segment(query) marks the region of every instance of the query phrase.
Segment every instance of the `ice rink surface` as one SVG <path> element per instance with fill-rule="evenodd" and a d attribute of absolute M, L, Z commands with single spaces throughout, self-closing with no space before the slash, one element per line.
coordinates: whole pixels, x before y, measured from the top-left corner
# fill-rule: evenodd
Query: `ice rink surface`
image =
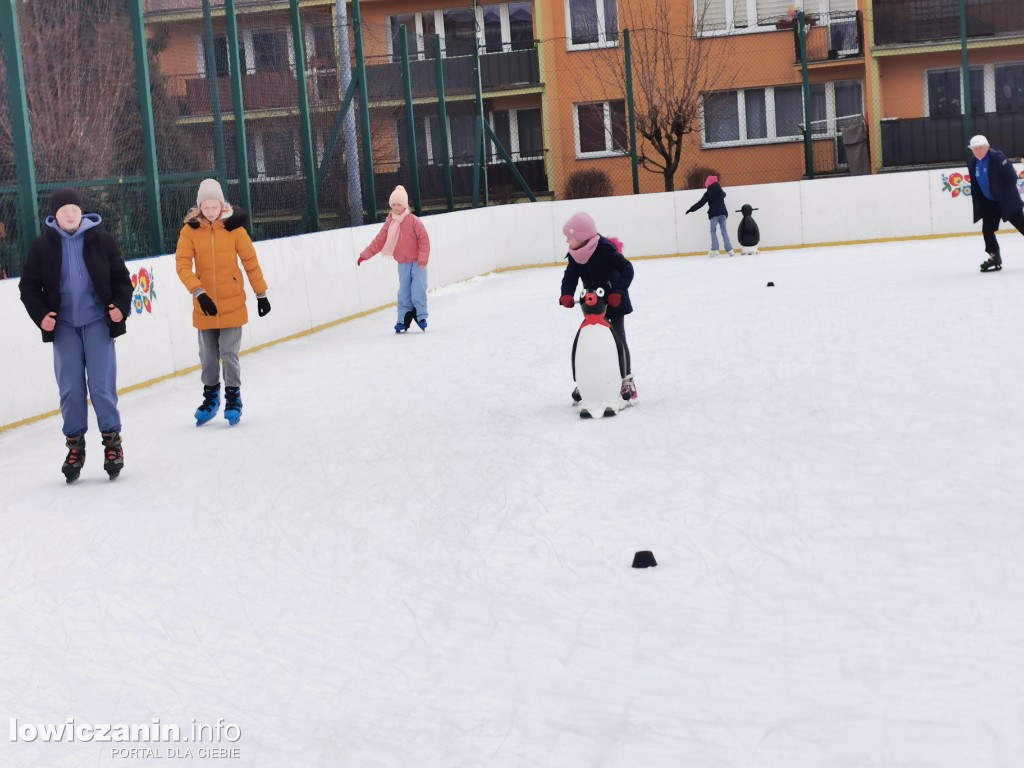
<path fill-rule="evenodd" d="M 430 293 L 430 329 L 395 337 L 391 309 L 242 357 L 243 422 L 230 429 L 221 415 L 199 430 L 191 417 L 202 398 L 197 372 L 121 396 L 126 469 L 116 483 L 107 482 L 94 420 L 82 480 L 67 488 L 59 469 L 65 452 L 58 417 L 0 433 L 0 711 L 23 724 L 180 724 L 225 722 L 237 726 L 238 741 L 209 744 L 0 741 L 0 765 L 16 768 L 207 765 L 307 768 L 1020 768 L 1024 755 L 1024 241 L 1005 235 L 1003 272 L 979 274 L 980 237 L 770 252 L 753 257 L 638 260 L 627 327 L 640 401 L 613 419 L 581 421 L 571 406 L 570 348 L 581 315 L 558 306 L 560 269 L 544 268 L 485 277 Z M 657 569 L 629 568 L 639 549 L 654 550 Z M 207 760 L 196 753 L 210 747 L 239 749 L 237 758 Z M 146 757 L 112 757 L 120 748 L 153 749 Z"/>

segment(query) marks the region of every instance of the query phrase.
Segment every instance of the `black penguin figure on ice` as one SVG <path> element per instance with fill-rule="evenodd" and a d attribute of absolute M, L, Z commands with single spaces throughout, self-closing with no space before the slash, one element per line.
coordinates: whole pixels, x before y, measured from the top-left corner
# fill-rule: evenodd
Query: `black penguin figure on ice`
<path fill-rule="evenodd" d="M 757 246 L 760 238 L 758 226 L 752 216 L 752 211 L 759 210 L 748 204 L 744 204 L 738 212 L 742 213 L 742 218 L 738 226 L 737 233 L 737 237 L 744 254 L 758 254 Z"/>
<path fill-rule="evenodd" d="M 606 291 L 602 288 L 583 292 L 578 302 L 585 316 L 574 340 L 572 350 L 572 362 L 573 374 L 580 397 L 580 418 L 601 418 L 616 415 L 617 411 L 632 403 L 623 402 L 620 390 L 622 381 L 626 374 L 626 352 L 622 339 L 606 318 Z"/>

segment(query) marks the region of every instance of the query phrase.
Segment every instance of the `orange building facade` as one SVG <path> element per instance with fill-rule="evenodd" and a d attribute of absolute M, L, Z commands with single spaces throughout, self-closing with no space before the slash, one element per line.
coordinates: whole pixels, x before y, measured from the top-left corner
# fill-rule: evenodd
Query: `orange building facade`
<path fill-rule="evenodd" d="M 395 183 L 411 183 L 411 165 L 417 166 L 425 209 L 443 207 L 443 145 L 446 133 L 456 199 L 465 202 L 472 196 L 478 111 L 472 53 L 479 51 L 483 114 L 496 142 L 485 142 L 484 176 L 491 199 L 522 199 L 519 184 L 497 146 L 503 148 L 532 190 L 540 197 L 567 197 L 575 173 L 592 171 L 606 178 L 611 194 L 630 194 L 634 188 L 625 69 L 625 31 L 630 28 L 637 154 L 662 162 L 642 133 L 642 116 L 653 102 L 668 102 L 697 83 L 699 92 L 681 108 L 678 166 L 669 178 L 656 167 L 640 167 L 636 184 L 641 193 L 702 186 L 705 174 L 715 172 L 727 184 L 754 184 L 849 173 L 844 131 L 863 124 L 870 139 L 870 171 L 940 164 L 962 156 L 963 120 L 959 90 L 960 48 L 940 13 L 920 18 L 920 0 L 803 0 L 807 51 L 802 55 L 790 0 L 517 0 L 450 6 L 438 0 L 361 0 L 375 182 L 381 203 Z M 254 185 L 300 183 L 301 165 L 289 3 L 237 2 L 252 176 Z M 969 49 L 972 109 L 980 126 L 1011 135 L 1011 116 L 1024 111 L 1024 23 L 1019 0 L 980 0 L 972 4 Z M 167 35 L 159 65 L 180 105 L 180 119 L 215 164 L 209 139 L 213 119 L 199 0 L 147 0 L 147 19 L 152 32 Z M 300 3 L 315 153 L 322 160 L 341 99 L 337 66 L 338 36 L 334 0 L 304 0 Z M 220 86 L 223 121 L 232 124 L 222 3 L 214 0 L 215 69 Z M 908 151 L 918 138 L 938 133 L 958 136 L 945 154 Z M 413 120 L 408 122 L 400 57 L 403 27 L 410 56 Z M 441 125 L 434 46 L 440 37 L 447 118 Z M 929 8 L 956 8 L 957 0 L 931 0 Z M 804 115 L 804 76 L 811 114 Z M 228 156 L 227 175 L 237 166 Z"/>

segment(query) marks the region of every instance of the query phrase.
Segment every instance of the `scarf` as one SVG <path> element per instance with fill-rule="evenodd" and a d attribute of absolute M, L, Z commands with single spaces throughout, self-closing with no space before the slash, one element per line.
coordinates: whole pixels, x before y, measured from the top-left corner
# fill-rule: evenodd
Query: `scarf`
<path fill-rule="evenodd" d="M 596 235 L 586 242 L 583 246 L 578 249 L 574 250 L 570 248 L 569 253 L 572 259 L 581 265 L 585 265 L 589 260 L 595 251 L 601 236 Z"/>
<path fill-rule="evenodd" d="M 390 215 L 388 230 L 385 242 L 381 252 L 384 256 L 394 257 L 394 252 L 398 239 L 400 226 L 410 213 L 410 209 L 406 208 L 402 214 L 397 215 L 392 212 Z"/>

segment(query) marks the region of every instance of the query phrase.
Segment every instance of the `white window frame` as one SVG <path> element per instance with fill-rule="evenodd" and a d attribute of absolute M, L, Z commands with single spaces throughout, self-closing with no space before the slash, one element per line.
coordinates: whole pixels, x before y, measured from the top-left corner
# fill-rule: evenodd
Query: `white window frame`
<path fill-rule="evenodd" d="M 581 51 L 619 47 L 619 39 L 608 41 L 605 20 L 604 0 L 588 0 L 594 3 L 598 30 L 598 41 L 594 43 L 587 43 L 575 44 L 572 40 L 572 21 L 570 0 L 564 0 L 564 5 L 566 28 L 567 51 Z M 611 0 L 617 4 L 619 0 Z M 615 9 L 618 10 L 618 4 Z"/>
<path fill-rule="evenodd" d="M 725 7 L 725 28 L 709 30 L 699 29 L 697 33 L 698 37 L 714 37 L 730 35 L 757 34 L 767 32 L 776 31 L 775 23 L 765 24 L 758 24 L 756 0 L 723 0 Z M 803 7 L 805 14 L 822 17 L 827 16 L 830 12 L 830 0 L 804 0 Z M 743 27 L 736 27 L 734 23 L 735 18 L 734 7 L 741 3 L 746 5 L 747 18 L 754 21 Z M 693 0 L 693 20 L 695 25 L 698 21 L 697 12 L 703 5 L 703 0 Z M 793 0 L 791 6 L 799 8 L 801 0 Z"/>
<path fill-rule="evenodd" d="M 611 100 L 580 102 L 572 104 L 572 111 L 576 160 L 589 159 L 622 157 L 629 154 L 628 139 L 627 135 L 627 145 L 623 150 L 607 149 L 612 141 Z M 598 104 L 603 105 L 606 146 L 605 151 L 589 152 L 582 152 L 580 142 L 580 132 L 578 106 Z M 625 101 L 620 98 L 613 101 Z"/>
<path fill-rule="evenodd" d="M 971 69 L 981 68 L 983 72 L 984 96 L 984 112 L 993 113 L 997 112 L 996 75 L 996 69 L 1007 66 L 1019 66 L 1024 65 L 1024 60 L 1013 60 L 971 65 Z M 930 73 L 955 71 L 959 74 L 961 97 L 961 115 L 969 104 L 969 94 L 964 94 L 964 83 L 961 69 L 957 67 L 937 67 L 924 70 L 922 77 L 922 84 L 924 96 L 924 110 L 925 116 L 931 116 L 930 96 L 928 86 L 928 77 Z"/>
<path fill-rule="evenodd" d="M 276 129 L 269 126 L 265 129 L 251 130 L 249 135 L 253 144 L 256 168 L 257 172 L 254 180 L 263 182 L 268 181 L 295 180 L 303 177 L 302 164 L 297 133 L 287 128 Z M 265 147 L 263 134 L 264 130 L 268 132 L 283 133 L 287 132 L 291 136 L 295 162 L 295 174 L 287 176 L 267 176 L 267 169 Z"/>
<path fill-rule="evenodd" d="M 295 75 L 295 67 L 294 41 L 291 26 L 282 30 L 276 27 L 264 27 L 253 29 L 245 29 L 241 31 L 241 40 L 246 56 L 245 74 L 250 75 L 257 74 L 255 49 L 253 33 L 260 33 L 270 31 L 281 31 L 285 32 L 290 72 Z"/>
<path fill-rule="evenodd" d="M 539 154 L 526 156 L 516 156 L 521 154 L 520 141 L 518 127 L 518 111 L 536 110 L 540 112 L 543 126 L 543 113 L 537 106 L 502 110 L 492 110 L 487 113 L 488 122 L 492 130 L 496 132 L 494 116 L 496 111 L 507 112 L 509 119 L 510 139 L 509 146 L 505 148 L 514 162 L 538 160 L 544 159 L 543 148 Z M 504 163 L 504 159 L 498 154 L 491 139 L 487 136 L 487 141 L 494 155 L 493 159 L 489 161 L 490 166 Z"/>
<path fill-rule="evenodd" d="M 731 147 L 803 142 L 803 136 L 776 136 L 775 90 L 795 87 L 797 83 L 759 88 L 738 89 L 730 91 L 736 95 L 738 106 L 737 116 L 740 138 L 735 140 L 709 142 L 707 138 L 707 121 L 704 113 L 703 98 L 701 106 L 701 149 L 714 149 Z M 765 117 L 767 138 L 746 139 L 746 100 L 744 94 L 748 91 L 765 91 Z M 825 85 L 827 131 L 818 133 L 812 133 L 812 139 L 817 140 L 833 138 L 842 134 L 838 122 L 856 115 L 836 115 L 835 86 L 836 82 L 848 82 L 857 78 L 814 84 Z M 861 84 L 862 114 L 863 110 L 864 89 L 863 80 Z"/>
<path fill-rule="evenodd" d="M 434 28 L 441 39 L 442 57 L 447 58 L 447 48 L 444 27 L 444 8 L 430 11 L 413 11 L 415 22 L 415 33 L 410 42 L 410 59 L 423 60 L 429 59 L 427 46 L 433 44 L 432 39 L 428 41 L 424 36 L 423 16 L 430 13 L 434 20 Z M 500 14 L 502 52 L 511 52 L 511 33 L 508 3 L 497 4 Z M 483 6 L 476 7 L 476 33 L 477 44 L 481 49 L 481 55 L 486 55 L 484 48 L 486 41 L 484 29 Z M 396 54 L 391 29 L 391 20 L 394 14 L 389 14 L 388 19 L 387 48 L 389 59 L 394 60 Z"/>

